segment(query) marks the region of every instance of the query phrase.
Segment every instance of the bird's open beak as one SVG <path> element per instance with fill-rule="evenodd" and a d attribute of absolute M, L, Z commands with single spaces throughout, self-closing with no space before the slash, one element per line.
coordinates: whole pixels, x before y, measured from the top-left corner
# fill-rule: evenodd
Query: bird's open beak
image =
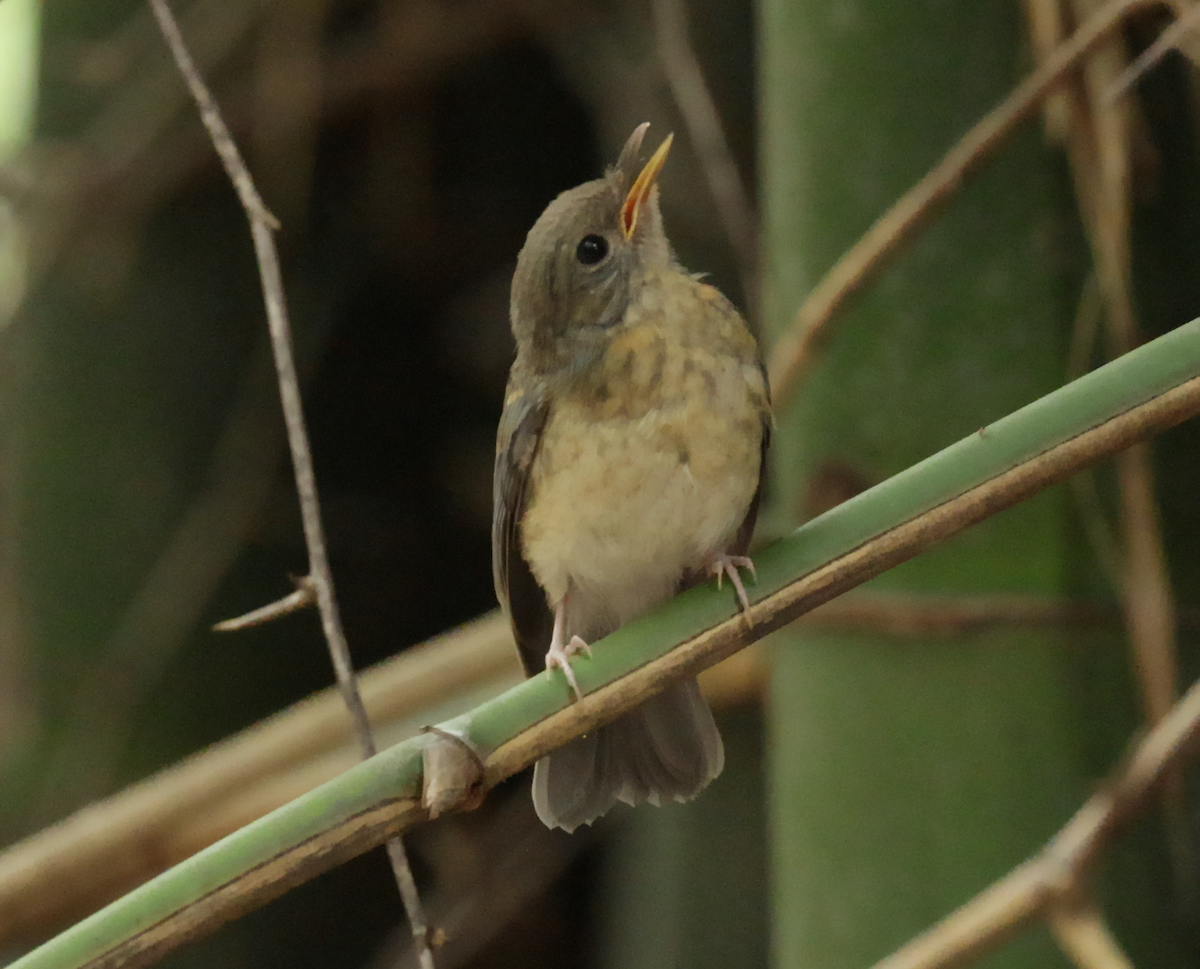
<path fill-rule="evenodd" d="M 637 225 L 639 214 L 649 196 L 664 165 L 673 140 L 673 134 L 669 134 L 647 162 L 633 183 L 621 208 L 620 221 L 623 234 L 627 240 L 632 238 Z"/>

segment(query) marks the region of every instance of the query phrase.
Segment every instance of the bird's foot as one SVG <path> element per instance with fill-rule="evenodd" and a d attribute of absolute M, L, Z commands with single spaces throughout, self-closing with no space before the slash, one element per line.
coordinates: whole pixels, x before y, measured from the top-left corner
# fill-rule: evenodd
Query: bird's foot
<path fill-rule="evenodd" d="M 748 556 L 731 556 L 725 553 L 719 553 L 711 557 L 707 564 L 710 574 L 716 577 L 718 585 L 718 590 L 722 588 L 724 578 L 728 577 L 735 590 L 748 623 L 754 625 L 749 613 L 750 606 L 747 593 L 740 575 L 740 569 L 748 569 L 753 577 L 757 578 L 756 570 L 753 562 Z"/>
<path fill-rule="evenodd" d="M 555 620 L 552 639 L 545 659 L 547 671 L 557 668 L 562 670 L 576 698 L 582 700 L 582 693 L 578 685 L 575 674 L 570 664 L 570 657 L 582 652 L 590 658 L 592 655 L 590 646 L 578 635 L 573 636 L 564 646 L 563 637 L 565 603 L 559 603 L 555 610 Z"/>
<path fill-rule="evenodd" d="M 570 664 L 570 658 L 580 652 L 584 653 L 590 658 L 592 654 L 589 645 L 578 636 L 573 636 L 565 646 L 557 641 L 552 642 L 546 656 L 546 670 L 557 668 L 562 670 L 574 694 L 576 699 L 582 699 L 582 694 L 574 672 Z"/>

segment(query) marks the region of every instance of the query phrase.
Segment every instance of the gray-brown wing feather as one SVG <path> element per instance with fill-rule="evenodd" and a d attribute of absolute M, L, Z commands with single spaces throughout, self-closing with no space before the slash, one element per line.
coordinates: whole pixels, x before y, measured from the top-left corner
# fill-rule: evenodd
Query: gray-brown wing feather
<path fill-rule="evenodd" d="M 529 480 L 549 411 L 549 405 L 540 394 L 520 396 L 507 403 L 499 425 L 494 473 L 492 542 L 494 582 L 497 596 L 510 621 L 522 663 L 527 675 L 532 675 L 544 668 L 544 657 L 550 641 L 553 619 L 544 594 L 523 555 L 520 528 L 526 505 Z"/>
<path fill-rule="evenodd" d="M 729 552 L 733 555 L 746 555 L 753 535 L 767 477 L 767 459 L 771 436 L 772 426 L 769 412 L 762 424 L 762 437 L 760 453 L 760 467 L 758 483 L 744 519 L 735 537 L 734 547 Z"/>

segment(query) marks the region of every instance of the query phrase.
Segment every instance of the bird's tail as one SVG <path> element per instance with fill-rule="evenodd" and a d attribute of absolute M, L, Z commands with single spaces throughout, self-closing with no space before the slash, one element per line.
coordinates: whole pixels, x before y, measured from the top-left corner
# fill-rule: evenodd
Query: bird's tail
<path fill-rule="evenodd" d="M 548 827 L 560 827 L 569 832 L 600 817 L 618 800 L 630 805 L 691 800 L 721 772 L 725 760 L 722 742 L 711 712 L 694 679 L 675 684 L 617 720 L 569 742 L 536 763 L 533 784 L 533 798 L 537 814 Z"/>

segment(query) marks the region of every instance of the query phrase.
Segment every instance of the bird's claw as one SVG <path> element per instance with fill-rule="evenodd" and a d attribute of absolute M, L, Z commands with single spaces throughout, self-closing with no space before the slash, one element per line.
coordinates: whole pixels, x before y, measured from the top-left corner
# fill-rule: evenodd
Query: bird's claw
<path fill-rule="evenodd" d="M 583 695 L 569 661 L 571 657 L 581 652 L 591 658 L 592 654 L 590 646 L 580 636 L 573 636 L 569 642 L 564 646 L 557 639 L 553 640 L 546 655 L 546 667 L 547 671 L 557 668 L 562 670 L 577 700 L 581 700 Z"/>
<path fill-rule="evenodd" d="M 722 553 L 712 558 L 708 567 L 711 575 L 717 577 L 718 589 L 722 589 L 724 577 L 728 577 L 736 592 L 747 622 L 753 625 L 753 621 L 750 617 L 750 604 L 745 587 L 740 576 L 740 569 L 748 569 L 755 580 L 757 579 L 756 569 L 752 560 L 746 556 L 732 556 Z"/>

